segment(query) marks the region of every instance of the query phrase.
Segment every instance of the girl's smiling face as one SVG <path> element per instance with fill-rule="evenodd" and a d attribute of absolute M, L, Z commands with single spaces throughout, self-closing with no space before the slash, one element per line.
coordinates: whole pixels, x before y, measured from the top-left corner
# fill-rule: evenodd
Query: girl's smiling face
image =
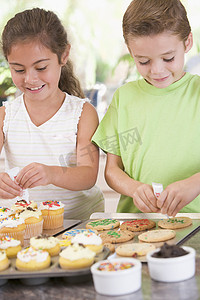
<path fill-rule="evenodd" d="M 25 95 L 25 100 L 41 100 L 50 99 L 56 95 L 59 91 L 58 85 L 60 77 L 62 65 L 59 64 L 57 55 L 44 46 L 38 41 L 33 41 L 29 42 L 20 42 L 12 46 L 10 54 L 7 57 L 10 68 L 13 81 L 17 88 L 22 91 Z M 67 62 L 68 55 L 64 56 L 63 54 L 63 63 Z"/>
<path fill-rule="evenodd" d="M 179 80 L 184 74 L 184 58 L 185 54 L 191 49 L 193 42 L 191 32 L 185 43 L 178 37 L 169 33 L 165 32 L 160 34 L 150 36 L 146 36 L 129 38 L 128 48 L 132 57 L 134 58 L 138 72 L 142 75 L 144 79 L 154 86 L 158 88 L 164 88 Z"/>

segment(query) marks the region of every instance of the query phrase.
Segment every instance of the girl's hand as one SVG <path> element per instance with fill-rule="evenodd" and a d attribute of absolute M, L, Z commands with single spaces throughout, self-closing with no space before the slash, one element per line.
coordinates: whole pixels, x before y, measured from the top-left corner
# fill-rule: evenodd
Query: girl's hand
<path fill-rule="evenodd" d="M 51 183 L 51 173 L 50 171 L 51 167 L 43 164 L 37 163 L 31 163 L 22 169 L 18 174 L 16 178 L 16 182 L 24 189 L 28 188 L 32 188 L 38 186 L 42 186 L 47 185 Z"/>
<path fill-rule="evenodd" d="M 166 188 L 160 195 L 157 201 L 157 206 L 161 209 L 161 213 L 166 214 L 170 216 L 175 216 L 181 209 L 192 201 L 199 195 L 200 191 L 199 186 L 200 186 L 200 182 L 199 175 L 196 174 L 191 177 L 187 179 L 180 181 L 175 182 L 166 187 Z"/>
<path fill-rule="evenodd" d="M 18 196 L 21 196 L 22 194 L 22 188 L 12 180 L 8 174 L 4 172 L 0 173 L 0 198 L 5 199 L 12 199 Z"/>
<path fill-rule="evenodd" d="M 160 211 L 158 207 L 157 206 L 157 200 L 155 196 L 151 185 L 141 183 L 137 188 L 133 195 L 133 201 L 135 205 L 135 206 L 143 212 L 147 213 L 152 212 L 158 212 Z"/>

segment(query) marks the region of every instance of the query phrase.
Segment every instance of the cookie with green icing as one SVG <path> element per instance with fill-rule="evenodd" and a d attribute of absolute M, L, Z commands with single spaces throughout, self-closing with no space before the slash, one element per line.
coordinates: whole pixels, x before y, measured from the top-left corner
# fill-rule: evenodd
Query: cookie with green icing
<path fill-rule="evenodd" d="M 159 227 L 169 229 L 177 229 L 187 227 L 191 225 L 192 223 L 192 219 L 188 217 L 172 217 L 174 218 L 164 219 L 159 221 L 158 224 Z"/>
<path fill-rule="evenodd" d="M 104 232 L 100 234 L 100 236 L 103 242 L 103 244 L 107 243 L 111 243 L 113 244 L 126 242 L 134 238 L 134 233 L 130 231 L 126 230 L 111 230 Z"/>
<path fill-rule="evenodd" d="M 90 222 L 86 224 L 86 228 L 89 229 L 102 230 L 107 230 L 116 228 L 120 226 L 120 222 L 118 220 L 114 219 L 99 219 L 101 220 L 96 220 L 90 221 Z"/>

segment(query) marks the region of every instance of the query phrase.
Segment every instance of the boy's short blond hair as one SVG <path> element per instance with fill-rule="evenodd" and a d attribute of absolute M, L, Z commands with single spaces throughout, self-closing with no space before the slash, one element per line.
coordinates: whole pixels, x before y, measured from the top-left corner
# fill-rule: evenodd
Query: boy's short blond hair
<path fill-rule="evenodd" d="M 161 33 L 165 31 L 178 36 L 184 42 L 186 41 L 191 31 L 191 28 L 187 17 L 187 13 L 185 8 L 179 0 L 133 0 L 128 7 L 124 15 L 123 20 L 123 36 L 127 45 L 129 39 L 134 37 L 152 35 Z"/>

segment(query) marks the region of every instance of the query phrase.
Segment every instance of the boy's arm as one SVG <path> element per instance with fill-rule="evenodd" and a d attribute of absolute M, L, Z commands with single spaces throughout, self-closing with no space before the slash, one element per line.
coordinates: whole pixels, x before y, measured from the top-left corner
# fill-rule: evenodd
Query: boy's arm
<path fill-rule="evenodd" d="M 120 156 L 115 155 L 110 153 L 107 154 L 107 159 L 105 171 L 105 177 L 107 182 L 110 187 L 116 191 L 121 194 L 126 195 L 132 198 L 134 203 L 137 208 L 144 212 L 158 212 L 158 209 L 156 205 L 156 199 L 154 195 L 152 187 L 150 185 L 142 183 L 133 179 L 126 174 L 123 169 L 123 164 Z"/>
<path fill-rule="evenodd" d="M 19 184 L 24 188 L 31 188 L 40 185 L 54 184 L 54 185 L 71 190 L 83 190 L 91 188 L 96 182 L 98 172 L 99 160 L 99 153 L 98 148 L 90 141 L 98 125 L 98 118 L 97 113 L 95 109 L 91 104 L 86 102 L 83 107 L 83 109 L 78 126 L 77 143 L 77 166 L 73 167 L 64 166 L 48 166 L 41 164 L 33 163 L 23 168 L 19 173 L 16 179 Z"/>

